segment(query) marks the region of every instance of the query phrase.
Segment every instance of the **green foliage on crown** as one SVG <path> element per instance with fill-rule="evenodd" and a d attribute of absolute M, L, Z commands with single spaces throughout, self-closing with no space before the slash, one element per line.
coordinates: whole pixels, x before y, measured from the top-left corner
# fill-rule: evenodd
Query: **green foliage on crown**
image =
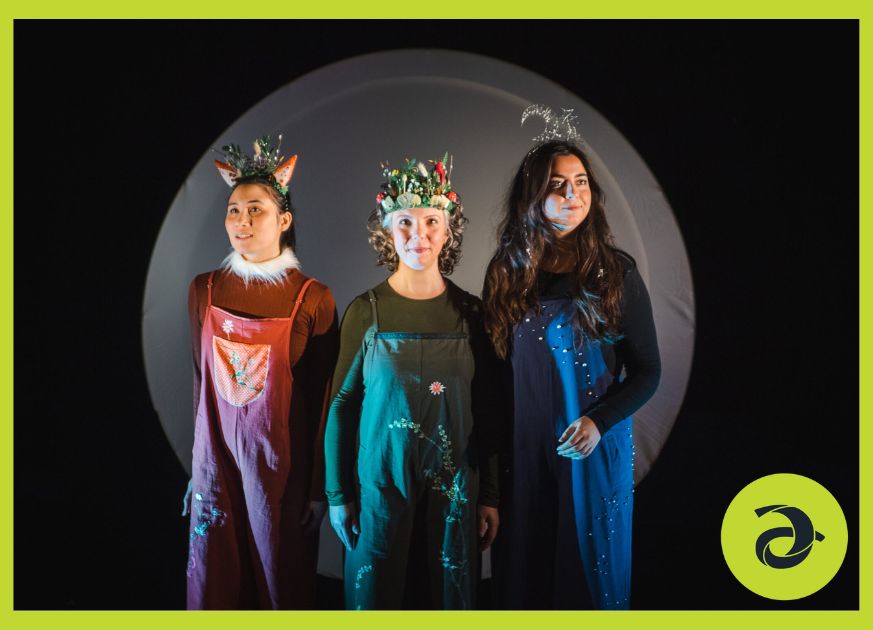
<path fill-rule="evenodd" d="M 442 159 L 437 161 L 429 160 L 430 168 L 422 161 L 407 159 L 405 165 L 399 168 L 392 168 L 382 162 L 383 176 L 387 179 L 381 186 L 383 190 L 376 199 L 384 213 L 411 208 L 442 208 L 452 213 L 460 203 L 460 198 L 452 189 L 450 179 L 452 166 L 449 154 L 445 153 Z"/>
<path fill-rule="evenodd" d="M 284 156 L 279 153 L 282 139 L 281 133 L 275 146 L 270 136 L 262 136 L 253 142 L 254 153 L 250 155 L 242 151 L 240 145 L 232 144 L 223 146 L 225 161 L 237 171 L 237 178 L 243 180 L 254 178 L 260 178 L 270 181 L 281 194 L 286 195 L 289 187 L 281 185 L 275 181 L 274 172 L 284 161 Z"/>

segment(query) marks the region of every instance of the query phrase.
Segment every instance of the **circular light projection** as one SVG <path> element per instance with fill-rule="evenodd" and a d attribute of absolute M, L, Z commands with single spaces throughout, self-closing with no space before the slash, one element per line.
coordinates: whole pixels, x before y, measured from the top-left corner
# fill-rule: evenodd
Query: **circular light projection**
<path fill-rule="evenodd" d="M 467 53 L 437 50 L 399 50 L 357 57 L 326 66 L 285 85 L 248 111 L 214 142 L 215 147 L 232 142 L 247 146 L 256 136 L 284 134 L 283 153 L 300 155 L 290 189 L 297 213 L 298 253 L 304 272 L 331 287 L 341 313 L 355 296 L 386 278 L 367 241 L 365 224 L 381 182 L 380 160 L 399 165 L 406 158 L 431 159 L 450 151 L 454 157 L 453 185 L 462 197 L 470 222 L 464 237 L 463 258 L 451 279 L 471 293 L 480 294 L 486 265 L 494 250 L 500 206 L 513 173 L 541 130 L 536 119 L 520 126 L 520 113 L 532 102 L 573 109 L 579 130 L 607 196 L 607 215 L 618 245 L 635 257 L 651 295 L 663 364 L 661 384 L 655 396 L 634 417 L 637 481 L 647 473 L 670 432 L 686 390 L 693 351 L 694 311 L 690 268 L 678 227 L 658 182 L 626 138 L 579 96 L 536 74 L 509 63 Z M 191 356 L 186 303 L 188 286 L 194 275 L 215 268 L 230 249 L 222 222 L 229 190 L 212 165 L 215 155 L 205 146 L 203 155 L 181 187 L 162 226 L 150 264 L 144 300 L 143 344 L 150 395 L 169 440 L 183 465 L 189 470 L 193 437 Z"/>

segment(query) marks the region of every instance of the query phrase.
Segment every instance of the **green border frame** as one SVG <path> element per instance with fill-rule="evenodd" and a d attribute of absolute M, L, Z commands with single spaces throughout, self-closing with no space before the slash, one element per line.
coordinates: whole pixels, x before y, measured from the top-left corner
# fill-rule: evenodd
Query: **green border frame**
<path fill-rule="evenodd" d="M 13 604 L 13 366 L 10 360 L 0 362 L 0 424 L 2 448 L 0 480 L 0 624 L 4 628 L 78 627 L 90 629 L 143 628 L 230 628 L 238 630 L 245 625 L 257 624 L 258 629 L 353 626 L 358 630 L 397 628 L 460 628 L 496 625 L 500 630 L 554 624 L 618 628 L 632 627 L 682 629 L 771 627 L 775 624 L 819 630 L 823 627 L 855 628 L 871 626 L 871 593 L 863 588 L 869 582 L 870 548 L 859 539 L 859 611 L 690 611 L 572 612 L 304 612 L 187 612 L 183 611 L 67 612 L 14 611 Z M 0 172 L 3 207 L 13 209 L 13 20 L 20 18 L 254 18 L 258 17 L 313 18 L 359 17 L 408 18 L 535 18 L 544 17 L 538 4 L 516 0 L 489 0 L 472 3 L 467 0 L 444 0 L 439 3 L 386 3 L 373 0 L 335 0 L 329 4 L 300 2 L 281 13 L 273 5 L 260 8 L 222 0 L 188 2 L 184 7 L 174 0 L 153 0 L 145 6 L 121 6 L 106 1 L 86 0 L 74 3 L 45 0 L 40 3 L 2 8 L 0 56 L 0 118 L 2 122 Z M 864 76 L 870 67 L 873 42 L 866 29 L 868 9 L 859 1 L 834 1 L 827 3 L 740 0 L 724 5 L 675 0 L 659 3 L 640 0 L 623 0 L 619 8 L 606 2 L 575 6 L 556 5 L 551 17 L 582 18 L 772 18 L 859 19 L 860 58 L 859 73 L 860 122 L 859 153 L 860 200 L 859 217 L 860 322 L 871 320 L 873 253 L 863 246 L 871 243 L 873 222 L 864 211 L 872 184 L 860 176 L 871 150 L 871 134 L 864 122 L 864 103 L 869 101 L 871 82 Z M 870 520 L 870 501 L 861 501 L 872 471 L 861 454 L 871 447 L 871 432 L 864 421 L 872 418 L 873 388 L 863 386 L 873 381 L 871 365 L 861 360 L 859 374 L 860 396 L 860 478 L 859 533 Z M 0 236 L 0 329 L 13 329 L 13 233 L 7 229 Z M 860 326 L 859 360 L 873 348 L 873 333 Z M 4 357 L 13 355 L 13 335 L 6 335 Z"/>

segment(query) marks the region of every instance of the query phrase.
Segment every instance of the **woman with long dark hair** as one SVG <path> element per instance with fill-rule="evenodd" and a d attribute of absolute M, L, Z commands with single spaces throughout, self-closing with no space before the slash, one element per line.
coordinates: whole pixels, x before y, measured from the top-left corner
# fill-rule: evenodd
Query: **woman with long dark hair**
<path fill-rule="evenodd" d="M 499 230 L 499 244 L 487 270 L 483 296 L 488 334 L 499 356 L 511 363 L 514 406 L 509 472 L 501 508 L 503 527 L 493 561 L 498 605 L 505 608 L 573 608 L 624 609 L 629 607 L 633 478 L 633 442 L 630 416 L 654 394 L 660 375 L 660 362 L 649 297 L 634 260 L 614 245 L 604 209 L 604 196 L 585 153 L 572 142 L 552 141 L 538 145 L 526 155 L 513 179 Z"/>
<path fill-rule="evenodd" d="M 188 571 L 188 609 L 281 609 L 314 607 L 319 526 L 326 511 L 323 484 L 323 421 L 331 375 L 339 346 L 334 298 L 326 286 L 302 274 L 295 252 L 294 214 L 288 190 L 297 156 L 285 161 L 267 137 L 256 140 L 254 156 L 242 153 L 236 144 L 225 147 L 227 161 L 215 164 L 231 190 L 223 219 L 232 250 L 219 270 L 198 275 L 190 284 L 189 311 L 194 361 L 195 433 L 191 481 L 183 503 L 183 514 L 191 513 Z"/>

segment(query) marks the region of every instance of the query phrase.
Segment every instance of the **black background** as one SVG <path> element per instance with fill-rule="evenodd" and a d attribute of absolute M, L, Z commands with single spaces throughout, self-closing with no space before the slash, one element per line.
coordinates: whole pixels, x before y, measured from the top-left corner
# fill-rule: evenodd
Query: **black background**
<path fill-rule="evenodd" d="M 147 393 L 141 346 L 141 310 L 145 277 L 153 243 L 175 193 L 203 151 L 243 112 L 281 86 L 306 72 L 356 54 L 406 47 L 436 47 L 480 53 L 517 64 L 564 85 L 605 115 L 634 145 L 666 191 L 685 239 L 695 284 L 697 332 L 690 386 L 671 439 L 635 496 L 633 607 L 661 609 L 858 608 L 858 25 L 856 21 L 678 22 L 457 22 L 32 22 L 15 23 L 15 608 L 151 609 L 184 607 L 187 521 L 179 516 L 186 476 L 166 441 Z M 732 577 L 720 555 L 720 523 L 730 499 L 752 479 L 775 472 L 806 474 L 826 486 L 843 506 L 851 538 L 844 565 L 831 583 L 803 601 L 775 602 L 751 594 Z"/>

